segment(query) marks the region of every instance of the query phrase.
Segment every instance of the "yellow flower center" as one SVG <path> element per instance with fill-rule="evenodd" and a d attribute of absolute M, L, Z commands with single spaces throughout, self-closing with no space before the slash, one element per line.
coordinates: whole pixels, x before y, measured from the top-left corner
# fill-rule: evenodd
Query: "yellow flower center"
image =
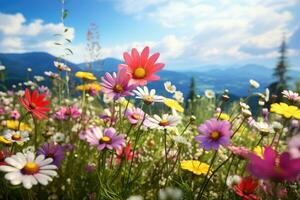
<path fill-rule="evenodd" d="M 107 144 L 111 143 L 111 138 L 107 137 L 109 136 L 104 136 L 101 138 L 101 142 Z"/>
<path fill-rule="evenodd" d="M 14 136 L 13 134 L 11 138 L 14 140 L 20 140 L 21 139 L 21 135 L 19 134 L 14 134 Z"/>
<path fill-rule="evenodd" d="M 146 75 L 146 70 L 142 67 L 138 67 L 134 70 L 133 77 L 136 79 L 143 79 Z"/>
<path fill-rule="evenodd" d="M 150 104 L 153 102 L 153 97 L 149 95 L 144 98 L 144 102 L 149 105 Z"/>
<path fill-rule="evenodd" d="M 136 120 L 139 120 L 140 119 L 140 115 L 136 114 L 132 114 L 131 117 Z"/>
<path fill-rule="evenodd" d="M 211 134 L 210 138 L 214 141 L 218 140 L 221 136 L 221 134 L 217 131 L 213 131 Z"/>
<path fill-rule="evenodd" d="M 161 120 L 159 123 L 160 126 L 166 126 L 170 125 L 170 122 L 169 121 L 164 119 L 165 120 Z"/>
<path fill-rule="evenodd" d="M 124 91 L 123 86 L 119 84 L 116 84 L 113 89 L 115 91 L 113 92 L 119 93 Z"/>
<path fill-rule="evenodd" d="M 30 175 L 35 174 L 39 171 L 39 167 L 36 163 L 32 162 L 30 162 L 26 163 L 26 164 L 21 171 L 23 171 L 21 172 L 27 175 Z"/>

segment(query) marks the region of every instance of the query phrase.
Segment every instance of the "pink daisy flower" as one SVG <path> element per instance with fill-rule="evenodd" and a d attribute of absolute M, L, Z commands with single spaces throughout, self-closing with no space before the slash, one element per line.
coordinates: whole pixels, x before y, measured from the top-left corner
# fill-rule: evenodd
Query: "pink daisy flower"
<path fill-rule="evenodd" d="M 118 100 L 121 97 L 132 96 L 133 94 L 131 91 L 136 88 L 136 85 L 132 84 L 129 84 L 130 78 L 131 80 L 131 75 L 128 73 L 127 73 L 126 69 L 120 69 L 118 72 L 118 74 L 114 73 L 112 75 L 108 73 L 104 73 L 106 74 L 101 78 L 102 80 L 101 87 L 102 85 L 102 91 L 108 95 L 110 97 L 114 98 L 114 100 Z"/>
<path fill-rule="evenodd" d="M 155 81 L 160 79 L 160 77 L 155 74 L 155 73 L 159 71 L 164 67 L 164 63 L 156 63 L 157 59 L 158 59 L 160 54 L 156 53 L 149 57 L 149 51 L 150 51 L 149 47 L 145 47 L 141 53 L 141 55 L 134 47 L 131 51 L 131 55 L 127 52 L 126 51 L 123 55 L 125 62 L 125 64 L 121 64 L 119 65 L 119 69 L 127 69 L 127 70 L 132 76 L 131 82 L 137 85 L 142 86 L 146 85 L 148 81 Z"/>
<path fill-rule="evenodd" d="M 117 149 L 121 149 L 124 145 L 125 147 L 125 142 L 124 135 L 120 134 L 121 135 L 117 135 L 116 130 L 113 128 L 108 128 L 103 130 L 102 128 L 98 127 L 94 127 L 85 131 L 85 137 L 87 141 L 91 146 L 95 146 L 101 151 L 105 149 L 110 149 L 108 150 Z"/>
<path fill-rule="evenodd" d="M 144 112 L 139 108 L 128 108 L 126 111 L 125 115 L 127 119 L 128 119 L 131 124 L 136 124 L 143 120 L 144 116 Z"/>

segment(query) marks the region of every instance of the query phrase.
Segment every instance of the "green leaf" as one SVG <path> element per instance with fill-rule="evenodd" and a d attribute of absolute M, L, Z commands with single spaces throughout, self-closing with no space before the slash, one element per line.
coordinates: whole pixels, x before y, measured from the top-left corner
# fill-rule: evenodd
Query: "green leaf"
<path fill-rule="evenodd" d="M 69 39 L 66 38 L 64 39 L 70 43 L 71 43 L 73 42 Z"/>
<path fill-rule="evenodd" d="M 63 19 L 65 19 L 68 15 L 68 10 L 66 9 L 64 9 L 63 15 Z"/>
<path fill-rule="evenodd" d="M 66 50 L 72 54 L 73 54 L 73 51 L 71 49 L 67 48 L 64 50 Z"/>

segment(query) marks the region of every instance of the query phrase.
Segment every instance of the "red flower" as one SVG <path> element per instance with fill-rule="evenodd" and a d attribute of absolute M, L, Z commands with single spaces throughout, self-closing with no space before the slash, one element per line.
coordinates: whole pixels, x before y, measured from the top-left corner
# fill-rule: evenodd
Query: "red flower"
<path fill-rule="evenodd" d="M 46 95 L 43 93 L 39 95 L 37 90 L 34 90 L 30 96 L 30 90 L 26 88 L 25 93 L 25 99 L 23 99 L 20 95 L 19 97 L 19 101 L 25 109 L 35 117 L 40 120 L 47 118 L 46 113 L 50 111 L 50 108 L 46 107 L 47 106 L 50 104 L 50 101 L 44 100 L 44 99 Z"/>
<path fill-rule="evenodd" d="M 123 149 L 117 149 L 116 152 L 117 156 L 116 158 L 117 164 L 120 164 L 122 160 L 123 156 L 126 160 L 131 160 L 134 158 L 132 157 L 137 158 L 138 156 L 138 152 L 136 151 L 134 152 L 134 156 L 132 150 L 131 151 L 131 147 L 132 149 L 131 144 L 129 144 Z"/>
<path fill-rule="evenodd" d="M 159 71 L 164 67 L 164 63 L 156 63 L 157 59 L 158 59 L 160 54 L 158 53 L 153 54 L 149 58 L 149 47 L 145 47 L 141 53 L 141 54 L 134 48 L 132 49 L 131 54 L 131 56 L 129 53 L 125 52 L 123 55 L 125 62 L 125 64 L 121 64 L 119 65 L 119 69 L 125 68 L 129 74 L 131 74 L 132 80 L 131 78 L 131 83 L 133 84 L 142 86 L 147 84 L 147 81 L 155 81 L 160 79 L 160 77 L 155 74 L 155 73 Z"/>
<path fill-rule="evenodd" d="M 258 200 L 257 196 L 253 194 L 258 185 L 258 181 L 254 180 L 253 179 L 251 176 L 249 176 L 242 179 L 239 185 L 235 185 L 233 188 L 236 194 L 243 198 L 243 200 Z"/>
<path fill-rule="evenodd" d="M 0 150 L 0 166 L 5 165 L 7 165 L 5 161 L 4 161 L 6 157 L 12 156 L 11 155 L 11 154 L 8 150 L 4 149 L 5 150 Z"/>

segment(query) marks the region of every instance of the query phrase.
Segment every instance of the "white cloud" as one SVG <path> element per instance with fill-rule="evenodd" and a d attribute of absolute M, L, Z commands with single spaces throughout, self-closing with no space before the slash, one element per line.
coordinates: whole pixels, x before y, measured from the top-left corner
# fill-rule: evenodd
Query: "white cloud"
<path fill-rule="evenodd" d="M 0 52 L 5 53 L 11 53 L 9 52 L 17 53 L 33 51 L 43 51 L 51 53 L 57 56 L 63 55 L 63 49 L 58 46 L 54 45 L 55 42 L 64 42 L 61 37 L 55 37 L 54 34 L 63 34 L 67 39 L 73 40 L 75 32 L 74 28 L 70 27 L 65 27 L 60 23 L 55 24 L 53 23 L 44 23 L 44 21 L 40 19 L 37 19 L 27 23 L 25 17 L 21 13 L 11 14 L 0 13 Z M 68 28 L 68 32 L 64 33 L 64 28 Z"/>
<path fill-rule="evenodd" d="M 147 3 L 140 9 L 136 9 L 136 1 L 128 0 L 117 0 L 117 6 L 119 11 L 123 11 L 122 6 L 127 7 L 123 13 L 139 17 L 147 18 L 158 23 L 164 29 L 171 33 L 160 40 L 155 42 L 156 46 L 168 60 L 192 60 L 198 63 L 208 63 L 239 60 L 244 61 L 254 59 L 274 59 L 277 55 L 277 49 L 281 42 L 284 33 L 288 40 L 295 28 L 294 17 L 291 8 L 300 2 L 296 0 L 245 0 L 241 1 L 219 0 L 212 1 L 208 0 L 187 0 L 183 1 L 179 0 L 156 0 L 154 5 L 149 3 L 150 1 L 142 0 Z M 259 49 L 259 52 L 250 51 L 250 49 Z M 180 32 L 180 36 L 175 34 Z M 290 56 L 297 55 L 295 53 Z"/>

